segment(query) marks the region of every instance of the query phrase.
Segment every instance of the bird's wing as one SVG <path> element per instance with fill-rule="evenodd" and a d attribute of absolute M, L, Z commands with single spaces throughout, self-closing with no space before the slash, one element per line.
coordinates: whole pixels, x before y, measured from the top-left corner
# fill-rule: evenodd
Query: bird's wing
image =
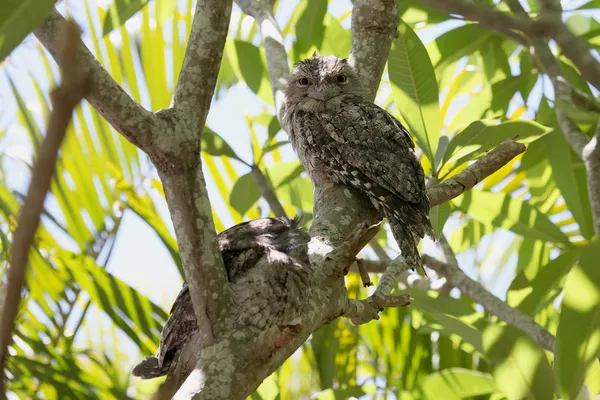
<path fill-rule="evenodd" d="M 338 116 L 328 121 L 338 134 L 333 141 L 328 141 L 323 145 L 331 157 L 330 162 L 339 160 L 346 182 L 353 186 L 357 183 L 364 185 L 358 178 L 362 176 L 373 186 L 369 188 L 359 187 L 359 189 L 371 191 L 375 194 L 380 189 L 416 206 L 425 212 L 429 212 L 429 203 L 427 199 L 423 170 L 419 160 L 414 151 L 414 143 L 405 128 L 385 111 L 374 104 L 365 102 L 352 104 L 341 108 Z M 327 124 L 323 124 L 328 131 Z"/>
<path fill-rule="evenodd" d="M 161 333 L 159 349 L 157 353 L 157 357 L 161 365 L 166 355 L 169 351 L 176 349 L 186 341 L 193 334 L 197 331 L 197 324 L 192 304 L 191 297 L 187 283 L 184 283 L 182 288 L 175 301 L 171 309 L 169 318 L 165 324 Z"/>

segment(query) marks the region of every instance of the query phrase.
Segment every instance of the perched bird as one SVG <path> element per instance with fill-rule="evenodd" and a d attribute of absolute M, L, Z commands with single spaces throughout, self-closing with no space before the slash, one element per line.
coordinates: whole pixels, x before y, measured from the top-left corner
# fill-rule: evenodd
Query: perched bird
<path fill-rule="evenodd" d="M 430 203 L 427 196 L 423 170 L 415 151 L 415 147 L 409 132 L 390 114 L 370 101 L 358 75 L 346 59 L 340 59 L 334 56 L 320 56 L 315 53 L 311 58 L 299 62 L 292 71 L 287 83 L 284 107 L 284 124 L 295 150 L 315 185 L 331 182 L 356 189 L 368 197 L 376 209 L 388 219 L 395 239 L 408 264 L 414 268 L 422 265 L 417 246 L 419 240 L 427 235 L 433 238 L 434 234 L 429 218 Z"/>
<path fill-rule="evenodd" d="M 310 240 L 308 233 L 300 227 L 298 219 L 290 219 L 279 217 L 257 219 L 234 226 L 219 234 L 217 238 L 232 289 L 233 297 L 239 317 L 237 323 L 241 325 L 250 325 L 262 330 L 275 325 L 285 325 L 300 316 L 310 296 L 311 286 L 311 273 L 307 270 L 309 265 L 307 244 Z M 159 347 L 155 355 L 147 358 L 134 367 L 132 374 L 146 380 L 167 374 L 176 364 L 181 348 L 194 335 L 198 334 L 198 329 L 188 286 L 185 282 L 170 311 L 170 316 L 162 330 Z"/>

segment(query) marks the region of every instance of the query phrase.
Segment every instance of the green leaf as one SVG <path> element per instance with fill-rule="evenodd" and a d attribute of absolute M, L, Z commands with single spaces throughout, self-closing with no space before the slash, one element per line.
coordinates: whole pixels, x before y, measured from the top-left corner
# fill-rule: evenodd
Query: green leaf
<path fill-rule="evenodd" d="M 0 62 L 4 60 L 23 40 L 27 35 L 39 26 L 50 13 L 57 0 L 3 0 L 0 4 Z"/>
<path fill-rule="evenodd" d="M 485 75 L 490 83 L 493 83 L 501 79 L 504 79 L 512 74 L 511 73 L 508 57 L 502 46 L 503 39 L 499 39 L 495 40 L 490 40 L 483 43 L 480 52 L 481 60 L 483 64 Z"/>
<path fill-rule="evenodd" d="M 456 334 L 475 348 L 478 352 L 483 352 L 481 333 L 477 327 L 481 322 L 483 315 L 461 300 L 457 299 L 430 291 L 428 292 L 421 290 L 410 288 L 410 294 L 413 298 L 411 306 L 424 312 L 440 324 L 443 328 L 442 332 L 448 334 Z"/>
<path fill-rule="evenodd" d="M 494 380 L 491 375 L 477 371 L 460 368 L 450 368 L 431 374 L 424 379 L 421 388 L 425 394 L 425 399 L 445 399 L 449 400 L 470 398 L 476 396 L 488 395 L 497 390 Z"/>
<path fill-rule="evenodd" d="M 582 235 L 588 239 L 593 236 L 593 223 L 587 187 L 585 168 L 581 159 L 573 153 L 563 134 L 557 119 L 555 110 L 551 109 L 544 98 L 540 105 L 536 119 L 545 124 L 554 128 L 543 141 L 545 151 L 543 157 L 548 158 L 552 167 L 552 176 L 573 216 L 579 225 Z"/>
<path fill-rule="evenodd" d="M 103 36 L 109 33 L 114 29 L 119 27 L 132 17 L 148 3 L 148 0 L 114 0 L 113 2 L 107 11 L 103 26 Z M 166 20 L 174 14 L 177 4 L 177 0 L 155 0 L 156 4 L 156 18 L 158 25 L 162 25 Z"/>
<path fill-rule="evenodd" d="M 250 89 L 255 93 L 259 93 L 263 75 L 266 71 L 262 63 L 259 48 L 250 43 L 244 41 L 236 40 L 235 39 L 234 44 L 242 77 Z"/>
<path fill-rule="evenodd" d="M 512 197 L 508 194 L 483 191 L 476 189 L 472 189 L 452 201 L 455 206 L 484 224 L 489 224 L 510 230 L 520 235 L 534 239 L 565 244 L 569 244 L 569 238 L 543 214 L 522 200 Z"/>
<path fill-rule="evenodd" d="M 470 219 L 465 218 L 460 226 L 452 232 L 449 243 L 456 253 L 460 253 L 476 245 L 481 241 L 482 237 L 493 232 L 494 227 L 488 224 L 484 224 L 476 220 L 469 218 Z"/>
<path fill-rule="evenodd" d="M 524 271 L 518 274 L 512 282 L 507 295 L 507 303 L 521 311 L 530 315 L 534 315 L 538 311 L 540 307 L 546 304 L 558 295 L 561 290 L 560 281 L 567 275 L 579 256 L 580 252 L 579 248 L 573 248 L 541 267 L 535 275 L 528 277 Z"/>
<path fill-rule="evenodd" d="M 91 258 L 66 252 L 62 252 L 56 256 L 70 272 L 82 289 L 88 293 L 93 304 L 106 313 L 121 330 L 128 336 L 147 354 L 152 354 L 154 350 L 154 343 L 158 343 L 160 331 L 168 316 L 161 308 L 153 303 L 146 297 L 105 270 L 97 265 Z"/>
<path fill-rule="evenodd" d="M 308 0 L 304 2 L 306 5 L 296 24 L 296 41 L 294 45 L 294 54 L 297 60 L 307 55 L 306 53 L 313 47 L 320 48 L 323 42 L 325 29 L 324 23 L 324 19 L 327 12 L 327 0 Z"/>
<path fill-rule="evenodd" d="M 506 122 L 498 124 L 496 120 L 493 119 L 489 120 L 480 120 L 472 123 L 450 141 L 443 158 L 443 164 L 454 163 L 459 165 L 466 161 L 477 158 L 498 145 L 507 139 L 515 137 L 515 140 L 522 143 L 529 143 L 537 139 L 551 131 L 551 129 L 532 121 L 520 120 Z"/>
<path fill-rule="evenodd" d="M 560 391 L 563 397 L 569 399 L 575 398 L 579 392 L 584 382 L 586 372 L 598 356 L 600 349 L 600 269 L 597 264 L 600 259 L 600 242 L 598 238 L 585 248 L 577 265 L 568 275 L 565 287 L 556 339 L 556 347 L 555 372 L 559 383 Z"/>
<path fill-rule="evenodd" d="M 290 141 L 284 141 L 277 142 L 264 147 L 262 151 L 262 153 L 261 157 L 268 153 L 273 151 L 283 146 L 290 144 Z"/>
<path fill-rule="evenodd" d="M 228 39 L 225 46 L 225 54 L 235 75 L 246 83 L 250 89 L 269 105 L 273 105 L 271 86 L 267 73 L 265 49 L 257 47 L 250 43 L 245 41 Z"/>
<path fill-rule="evenodd" d="M 485 28 L 478 24 L 467 24 L 445 32 L 439 36 L 427 46 L 428 53 L 430 54 L 434 67 L 436 71 L 444 68 L 452 62 L 466 55 L 469 55 L 481 46 L 491 40 L 490 36 L 496 36 L 493 31 Z"/>
<path fill-rule="evenodd" d="M 483 330 L 483 342 L 487 358 L 492 364 L 492 373 L 497 384 L 509 400 L 534 399 L 544 400 L 553 398 L 554 384 L 554 377 L 544 350 L 528 336 L 517 328 L 510 326 L 490 326 Z"/>
<path fill-rule="evenodd" d="M 240 176 L 234 184 L 230 194 L 229 201 L 231 206 L 241 214 L 244 215 L 248 210 L 252 208 L 261 197 L 261 193 L 254 180 L 250 172 L 241 176 Z"/>
<path fill-rule="evenodd" d="M 235 159 L 244 163 L 245 164 L 243 160 L 239 158 L 235 152 L 227 142 L 223 139 L 216 133 L 206 126 L 205 127 L 202 134 L 202 140 L 201 147 L 202 151 L 210 155 L 215 156 L 224 156 Z"/>
<path fill-rule="evenodd" d="M 509 76 L 505 79 L 496 82 L 491 86 L 492 94 L 492 100 L 490 106 L 491 111 L 497 114 L 498 113 L 506 114 L 508 109 L 509 104 L 517 92 L 521 91 L 525 96 L 535 84 L 538 76 L 535 74 L 524 74 L 516 76 Z"/>
<path fill-rule="evenodd" d="M 342 58 L 346 58 L 349 56 L 351 48 L 351 31 L 343 28 L 342 24 L 335 18 L 328 14 L 327 14 L 324 21 L 325 29 L 323 44 L 319 50 L 324 54 L 332 54 Z"/>
<path fill-rule="evenodd" d="M 440 113 L 437 81 L 431 61 L 424 46 L 414 31 L 405 23 L 401 21 L 399 28 L 400 33 L 399 38 L 394 40 L 388 61 L 388 69 L 393 93 L 396 106 L 417 140 L 417 144 L 431 162 L 434 170 L 436 170 L 435 159 L 440 132 Z"/>
<path fill-rule="evenodd" d="M 446 202 L 434 207 L 430 211 L 430 220 L 432 224 L 436 237 L 440 236 L 443 230 L 445 224 L 449 217 L 452 212 L 451 208 L 450 203 Z"/>

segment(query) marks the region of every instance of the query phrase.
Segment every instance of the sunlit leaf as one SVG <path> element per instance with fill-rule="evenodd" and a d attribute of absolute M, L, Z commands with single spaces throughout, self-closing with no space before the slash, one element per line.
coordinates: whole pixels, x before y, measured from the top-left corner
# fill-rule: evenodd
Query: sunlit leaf
<path fill-rule="evenodd" d="M 0 62 L 4 60 L 23 40 L 26 36 L 42 23 L 45 18 L 49 15 L 57 0 L 10 0 L 0 2 Z"/>
<path fill-rule="evenodd" d="M 510 400 L 519 400 L 524 398 L 533 399 L 552 399 L 554 390 L 554 376 L 543 349 L 523 332 L 513 326 L 488 326 L 483 332 L 483 341 L 487 358 L 493 365 L 492 373 L 498 386 Z"/>
<path fill-rule="evenodd" d="M 489 192 L 473 189 L 451 201 L 456 207 L 469 214 L 482 223 L 489 224 L 509 230 L 526 237 L 565 244 L 569 243 L 567 236 L 547 218 L 548 217 L 520 199 L 514 198 L 508 194 Z"/>
<path fill-rule="evenodd" d="M 485 395 L 493 393 L 496 389 L 496 385 L 493 378 L 488 374 L 461 368 L 452 368 L 431 374 L 424 379 L 421 387 L 427 399 L 462 399 Z"/>
<path fill-rule="evenodd" d="M 580 252 L 575 248 L 563 253 L 555 259 L 540 267 L 540 270 L 532 276 L 526 276 L 525 272 L 519 273 L 512 282 L 507 295 L 507 300 L 508 304 L 528 314 L 533 315 L 541 305 L 546 304 L 546 302 L 556 296 L 561 289 L 559 284 L 564 276 L 566 276 L 578 257 Z"/>
<path fill-rule="evenodd" d="M 205 127 L 202 134 L 202 140 L 201 147 L 202 151 L 210 155 L 215 156 L 224 156 L 232 158 L 243 162 L 237 155 L 230 145 L 216 133 L 206 126 Z"/>
<path fill-rule="evenodd" d="M 435 158 L 439 138 L 440 124 L 440 113 L 437 82 L 431 61 L 425 48 L 416 34 L 406 23 L 401 22 L 399 29 L 400 33 L 398 38 L 393 43 L 388 60 L 388 69 L 396 106 L 416 138 L 418 147 L 425 153 L 432 164 L 434 170 L 436 169 Z"/>
<path fill-rule="evenodd" d="M 109 33 L 114 29 L 122 25 L 144 7 L 148 2 L 148 0 L 114 0 L 107 11 L 103 26 L 103 36 Z M 156 20 L 161 26 L 168 18 L 172 16 L 176 8 L 177 4 L 177 0 L 155 0 L 156 4 Z"/>
<path fill-rule="evenodd" d="M 449 163 L 453 163 L 460 164 L 465 161 L 478 157 L 507 139 L 512 138 L 522 143 L 529 143 L 539 138 L 552 130 L 532 121 L 516 120 L 518 121 L 510 121 L 498 124 L 498 120 L 480 120 L 472 123 L 450 141 L 443 158 L 444 164 Z"/>
<path fill-rule="evenodd" d="M 598 356 L 600 349 L 600 270 L 597 265 L 600 258 L 600 241 L 596 240 L 584 249 L 577 266 L 572 269 L 567 278 L 564 297 L 562 303 L 556 343 L 556 359 L 555 370 L 561 393 L 564 398 L 575 398 L 581 389 L 588 369 Z"/>

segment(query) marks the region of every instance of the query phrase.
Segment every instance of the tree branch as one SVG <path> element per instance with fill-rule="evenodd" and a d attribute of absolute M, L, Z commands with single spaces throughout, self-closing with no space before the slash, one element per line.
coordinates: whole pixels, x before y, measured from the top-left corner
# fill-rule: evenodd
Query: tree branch
<path fill-rule="evenodd" d="M 232 3 L 219 0 L 198 0 L 189 41 L 175 93 L 174 107 L 158 114 L 171 128 L 161 139 L 160 154 L 153 159 L 164 187 L 170 214 L 173 221 L 187 283 L 189 287 L 202 343 L 207 346 L 215 343 L 217 337 L 225 332 L 232 321 L 231 308 L 232 304 L 231 291 L 216 238 L 216 232 L 201 163 L 201 136 L 215 86 L 230 19 Z"/>
<path fill-rule="evenodd" d="M 485 26 L 505 35 L 515 40 L 519 43 L 526 43 L 526 39 L 518 32 L 528 25 L 529 18 L 518 18 L 495 10 L 489 7 L 483 6 L 468 0 L 423 0 L 424 3 L 437 9 L 452 14 L 459 15 L 468 20 L 478 22 Z"/>
<path fill-rule="evenodd" d="M 571 103 L 571 89 L 558 62 L 552 53 L 547 41 L 541 37 L 547 29 L 546 24 L 531 20 L 518 0 L 505 0 L 515 16 L 511 16 L 494 10 L 488 7 L 478 5 L 466 0 L 423 0 L 426 4 L 449 13 L 461 15 L 467 19 L 478 22 L 482 25 L 496 31 L 507 35 L 524 44 L 531 43 L 530 51 L 534 53 L 540 65 L 552 80 L 555 92 L 555 99 Z M 564 134 L 567 140 L 576 153 L 580 155 L 588 140 L 575 124 L 561 111 L 557 110 L 558 119 Z M 515 31 L 523 31 L 527 36 L 527 40 Z M 557 22 L 566 29 L 561 21 Z M 516 33 L 521 39 L 516 38 Z"/>
<path fill-rule="evenodd" d="M 487 177 L 498 170 L 519 154 L 523 153 L 526 149 L 525 145 L 521 144 L 509 139 L 505 141 L 482 157 L 463 171 L 437 185 L 428 188 L 428 196 L 432 207 L 448 201 L 467 191 Z"/>
<path fill-rule="evenodd" d="M 412 298 L 407 294 L 396 296 L 372 296 L 366 299 L 362 300 L 347 299 L 346 306 L 342 312 L 342 316 L 351 319 L 352 323 L 356 325 L 364 324 L 379 319 L 378 313 L 385 308 L 396 307 L 402 307 L 410 305 Z"/>
<path fill-rule="evenodd" d="M 146 110 L 129 96 L 115 81 L 79 39 L 77 54 L 78 68 L 90 77 L 90 88 L 85 97 L 90 103 L 119 133 L 123 134 L 129 141 L 147 153 L 151 153 L 153 144 L 161 131 L 157 119 L 152 112 Z M 66 67 L 59 57 L 60 45 L 60 34 L 67 22 L 63 16 L 54 9 L 52 13 L 34 32 L 35 35 L 61 67 Z"/>
<path fill-rule="evenodd" d="M 263 197 L 267 202 L 273 214 L 278 217 L 287 217 L 287 215 L 272 187 L 270 183 L 259 168 L 258 166 L 252 166 L 251 173 L 252 176 Z"/>
<path fill-rule="evenodd" d="M 599 124 L 592 139 L 584 148 L 582 152 L 583 161 L 586 167 L 587 175 L 587 183 L 595 230 L 596 235 L 600 235 L 600 124 Z"/>
<path fill-rule="evenodd" d="M 289 74 L 289 67 L 287 53 L 285 49 L 283 39 L 280 28 L 275 19 L 273 13 L 273 0 L 264 1 L 260 2 L 256 0 L 236 0 L 236 4 L 241 8 L 243 12 L 255 19 L 260 29 L 262 43 L 265 49 L 267 62 L 267 66 L 273 93 L 274 102 L 278 118 L 281 124 L 283 120 L 283 106 L 285 98 L 285 86 L 287 78 Z"/>
<path fill-rule="evenodd" d="M 205 0 L 197 2 L 191 31 L 178 82 L 174 92 L 173 107 L 178 118 L 186 122 L 186 127 L 199 137 L 203 129 L 214 91 L 222 58 L 223 49 L 229 26 L 232 5 L 232 1 L 216 0 Z"/>
<path fill-rule="evenodd" d="M 564 55 L 570 59 L 579 70 L 583 78 L 593 85 L 595 88 L 600 90 L 600 64 L 592 55 L 589 47 L 585 40 L 574 35 L 562 21 L 562 9 L 560 1 L 550 0 L 541 0 L 541 6 L 540 21 L 537 23 L 542 25 L 542 29 L 546 34 L 554 39 L 563 51 Z"/>
<path fill-rule="evenodd" d="M 369 91 L 371 100 L 375 99 L 383 71 L 388 57 L 392 42 L 397 32 L 399 21 L 399 8 L 396 0 L 356 0 L 352 12 L 352 47 L 349 61 L 356 69 L 364 85 Z"/>
<path fill-rule="evenodd" d="M 7 272 L 7 285 L 0 318 L 0 393 L 4 394 L 4 361 L 10 344 L 25 281 L 29 251 L 39 224 L 45 198 L 50 188 L 51 181 L 56 165 L 60 146 L 63 140 L 74 109 L 86 94 L 90 87 L 90 80 L 86 70 L 78 68 L 78 50 L 80 43 L 80 31 L 75 23 L 66 21 L 60 27 L 56 41 L 56 55 L 63 68 L 63 80 L 61 86 L 52 92 L 52 101 L 53 107 L 48 120 L 46 135 L 39 149 L 32 173 L 27 195 L 21 211 L 12 243 L 10 257 L 10 266 Z"/>
<path fill-rule="evenodd" d="M 505 322 L 518 328 L 525 332 L 544 348 L 550 351 L 554 350 L 555 337 L 545 329 L 539 325 L 529 316 L 509 306 L 508 304 L 496 297 L 478 282 L 471 279 L 456 266 L 439 261 L 428 255 L 423 255 L 423 262 L 429 267 L 448 280 L 449 284 L 455 287 L 478 303 L 485 307 L 485 309 L 498 317 Z"/>

